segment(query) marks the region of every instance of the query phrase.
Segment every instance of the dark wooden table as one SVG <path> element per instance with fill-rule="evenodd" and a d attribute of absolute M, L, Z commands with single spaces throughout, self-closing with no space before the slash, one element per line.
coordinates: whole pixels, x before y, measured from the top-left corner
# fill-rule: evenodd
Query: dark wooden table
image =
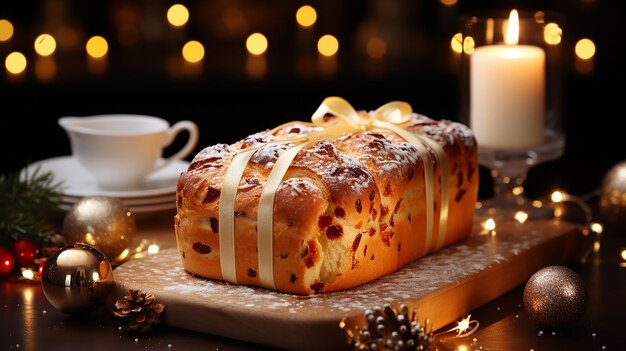
<path fill-rule="evenodd" d="M 567 265 L 581 275 L 585 282 L 588 296 L 587 308 L 583 318 L 567 329 L 555 330 L 539 327 L 530 319 L 523 306 L 523 285 L 471 312 L 471 318 L 479 321 L 480 327 L 473 335 L 462 338 L 455 338 L 453 333 L 437 336 L 437 349 L 446 350 L 626 350 L 626 340 L 623 335 L 623 322 L 626 318 L 626 261 L 622 256 L 622 250 L 626 250 L 626 234 L 621 226 L 613 224 L 605 227 L 599 252 L 591 254 L 585 263 L 577 261 Z M 84 318 L 71 318 L 59 312 L 48 303 L 39 284 L 12 276 L 0 279 L 0 350 L 9 350 L 212 350 L 270 350 L 266 347 L 161 325 L 149 334 L 132 334 L 118 330 L 118 325 L 108 310 L 101 308 Z M 138 219 L 138 230 L 134 240 L 147 239 L 158 242 L 164 249 L 176 245 L 170 228 L 173 213 L 165 212 Z"/>

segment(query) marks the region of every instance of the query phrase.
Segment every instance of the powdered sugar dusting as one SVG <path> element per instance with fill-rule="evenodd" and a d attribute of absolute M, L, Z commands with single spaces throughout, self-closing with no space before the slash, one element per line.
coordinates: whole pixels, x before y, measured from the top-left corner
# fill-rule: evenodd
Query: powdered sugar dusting
<path fill-rule="evenodd" d="M 206 159 L 217 158 L 225 158 L 233 155 L 235 153 L 230 150 L 228 144 L 218 144 L 211 146 L 207 147 L 198 153 L 193 160 L 192 163 Z"/>
<path fill-rule="evenodd" d="M 306 194 L 310 194 L 314 192 L 317 187 L 309 180 L 305 178 L 291 178 L 284 181 L 280 186 L 281 189 L 285 187 L 295 192 L 298 196 Z"/>
<path fill-rule="evenodd" d="M 223 306 L 269 314 L 295 314 L 324 319 L 332 318 L 341 319 L 347 314 L 361 313 L 366 309 L 381 305 L 381 301 L 396 303 L 419 300 L 436 291 L 448 288 L 483 274 L 488 270 L 527 252 L 538 245 L 564 234 L 563 228 L 559 229 L 559 223 L 547 226 L 551 231 L 527 230 L 522 233 L 498 233 L 495 237 L 487 236 L 472 236 L 466 240 L 418 260 L 395 272 L 358 287 L 343 291 L 304 296 L 282 293 L 254 287 L 233 285 L 229 283 L 207 279 L 189 274 L 182 267 L 178 253 L 175 249 L 164 250 L 157 255 L 127 262 L 116 269 L 114 275 L 116 283 L 128 288 L 139 289 L 153 293 L 167 305 L 167 299 L 183 300 L 202 308 L 219 308 Z"/>
<path fill-rule="evenodd" d="M 345 137 L 340 142 L 352 145 L 351 149 L 355 150 L 359 153 L 352 155 L 361 162 L 370 165 L 370 169 L 374 170 L 378 176 L 388 175 L 400 179 L 405 172 L 416 164 L 420 163 L 420 154 L 414 146 L 389 131 L 380 130 L 370 133 L 366 133 L 353 137 Z"/>
<path fill-rule="evenodd" d="M 443 120 L 442 122 L 448 123 L 446 130 L 447 132 L 451 132 L 457 136 L 467 147 L 472 148 L 476 146 L 476 143 L 473 132 L 470 128 L 465 125 L 458 123 Z"/>
<path fill-rule="evenodd" d="M 259 150 L 254 153 L 250 160 L 250 162 L 261 166 L 269 170 L 273 167 L 275 163 L 282 154 L 294 144 L 285 144 L 281 143 L 279 144 L 269 144 L 260 148 Z"/>
<path fill-rule="evenodd" d="M 366 190 L 371 188 L 374 183 L 373 177 L 361 163 L 338 150 L 336 146 L 332 143 L 327 141 L 320 141 L 312 147 L 302 150 L 292 163 L 293 166 L 307 169 L 319 175 L 330 189 L 331 193 L 342 193 L 347 185 L 355 194 L 364 194 Z"/>

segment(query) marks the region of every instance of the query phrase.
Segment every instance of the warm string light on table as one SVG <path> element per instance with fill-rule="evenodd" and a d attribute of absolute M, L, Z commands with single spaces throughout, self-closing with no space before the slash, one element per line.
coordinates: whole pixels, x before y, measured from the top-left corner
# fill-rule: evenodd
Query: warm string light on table
<path fill-rule="evenodd" d="M 427 318 L 420 322 L 418 310 L 415 306 L 410 307 L 404 303 L 395 307 L 387 303 L 382 307 L 376 307 L 364 311 L 365 325 L 351 325 L 354 323 L 345 318 L 339 322 L 339 328 L 344 331 L 348 339 L 348 343 L 352 345 L 355 350 L 376 350 L 380 347 L 386 350 L 429 350 L 439 342 L 438 337 L 455 332 L 454 338 L 463 338 L 471 335 L 478 330 L 479 322 L 471 319 L 471 314 L 454 323 L 451 328 L 435 333 L 432 329 L 431 321 Z"/>
<path fill-rule="evenodd" d="M 480 324 L 477 320 L 471 320 L 471 314 L 470 314 L 456 322 L 456 326 L 444 331 L 434 334 L 435 337 L 446 334 L 452 332 L 456 332 L 455 337 L 460 338 L 466 337 L 471 335 L 478 329 Z"/>
<path fill-rule="evenodd" d="M 582 263 L 586 262 L 591 252 L 598 253 L 601 246 L 601 239 L 604 226 L 603 224 L 595 220 L 591 208 L 586 202 L 598 195 L 599 191 L 594 191 L 586 195 L 580 196 L 575 196 L 562 190 L 556 190 L 549 195 L 544 201 L 536 200 L 532 200 L 532 206 L 537 208 L 552 207 L 554 221 L 564 219 L 568 214 L 565 204 L 570 203 L 576 206 L 577 209 L 583 213 L 584 221 L 581 223 L 575 223 L 582 236 L 586 237 L 592 235 L 593 242 L 591 247 L 584 252 L 580 259 Z M 481 229 L 478 235 L 489 235 L 496 236 L 497 220 L 490 217 L 485 220 L 480 222 Z M 528 213 L 521 211 L 517 211 L 514 216 L 514 220 L 523 225 L 528 220 Z M 480 208 L 483 204 L 478 201 L 475 207 Z"/>
<path fill-rule="evenodd" d="M 143 238 L 136 246 L 124 249 L 120 255 L 111 259 L 111 264 L 116 267 L 128 261 L 145 257 L 149 255 L 155 255 L 159 253 L 161 248 L 160 244 Z M 37 270 L 31 267 L 21 267 L 20 272 L 20 279 L 28 281 L 39 282 L 41 281 L 41 273 L 45 260 L 39 263 L 39 267 Z"/>

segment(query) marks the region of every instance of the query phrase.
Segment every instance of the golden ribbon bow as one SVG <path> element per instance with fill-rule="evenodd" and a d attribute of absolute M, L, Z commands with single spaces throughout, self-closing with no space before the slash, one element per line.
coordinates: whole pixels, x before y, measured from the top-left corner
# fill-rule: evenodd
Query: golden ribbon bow
<path fill-rule="evenodd" d="M 273 275 L 273 203 L 276 192 L 294 158 L 306 146 L 324 140 L 332 140 L 345 135 L 373 129 L 386 129 L 394 132 L 418 149 L 424 161 L 424 168 L 426 207 L 426 242 L 424 254 L 429 251 L 434 233 L 434 204 L 433 160 L 427 147 L 433 150 L 441 166 L 441 207 L 436 249 L 443 245 L 447 228 L 448 206 L 448 168 L 444 150 L 438 143 L 424 136 L 416 135 L 399 126 L 411 119 L 412 107 L 406 102 L 394 101 L 381 106 L 368 118 L 362 118 L 347 101 L 339 97 L 327 97 L 312 116 L 312 125 L 323 129 L 303 137 L 275 141 L 270 143 L 294 143 L 277 160 L 263 189 L 259 204 L 257 220 L 258 255 L 258 270 L 261 286 L 275 290 Z M 239 152 L 233 159 L 224 177 L 220 199 L 219 222 L 220 262 L 223 280 L 237 284 L 234 235 L 234 208 L 236 193 L 244 171 L 254 152 L 267 144 Z M 323 118 L 329 112 L 341 120 L 339 124 L 324 128 Z M 273 129 L 271 134 L 281 128 L 299 122 L 290 122 Z"/>

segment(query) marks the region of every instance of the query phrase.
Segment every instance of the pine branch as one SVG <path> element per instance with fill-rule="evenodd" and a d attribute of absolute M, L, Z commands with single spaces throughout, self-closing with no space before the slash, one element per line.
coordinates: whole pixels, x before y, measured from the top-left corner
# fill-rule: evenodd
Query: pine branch
<path fill-rule="evenodd" d="M 0 246 L 10 247 L 14 240 L 25 238 L 30 239 L 37 243 L 40 247 L 48 245 L 53 231 L 53 226 L 47 219 L 47 214 L 52 210 L 58 209 L 61 202 L 62 183 L 54 181 L 54 176 L 51 172 L 41 173 L 39 166 L 30 172 L 27 166 L 25 171 L 19 171 L 0 176 Z"/>

